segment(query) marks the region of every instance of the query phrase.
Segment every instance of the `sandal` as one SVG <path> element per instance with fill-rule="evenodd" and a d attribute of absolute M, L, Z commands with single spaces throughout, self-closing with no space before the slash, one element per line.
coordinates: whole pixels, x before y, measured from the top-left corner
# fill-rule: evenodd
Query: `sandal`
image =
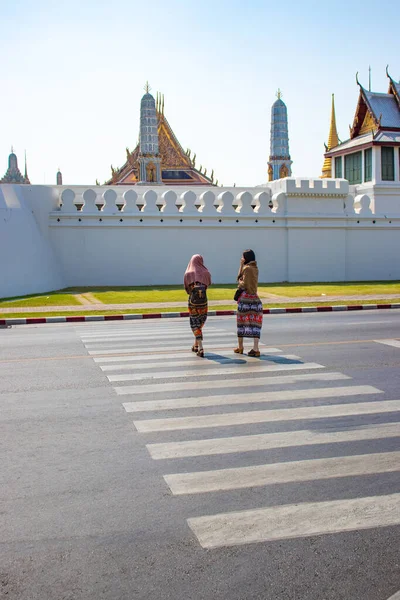
<path fill-rule="evenodd" d="M 197 355 L 199 357 L 204 358 L 204 350 L 202 349 L 200 350 L 198 350 Z"/>
<path fill-rule="evenodd" d="M 198 346 L 193 345 L 191 349 L 192 352 L 197 353 L 198 351 Z"/>
<path fill-rule="evenodd" d="M 261 354 L 260 351 L 257 351 L 253 349 L 252 349 L 248 352 L 248 356 L 253 357 L 260 357 Z"/>
<path fill-rule="evenodd" d="M 233 352 L 239 354 L 243 354 L 243 348 L 240 348 L 238 347 L 234 349 Z"/>

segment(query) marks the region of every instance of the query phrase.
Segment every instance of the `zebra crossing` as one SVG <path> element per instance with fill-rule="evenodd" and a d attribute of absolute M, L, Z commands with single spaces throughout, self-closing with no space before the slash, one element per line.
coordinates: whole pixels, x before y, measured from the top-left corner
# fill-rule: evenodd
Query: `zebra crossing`
<path fill-rule="evenodd" d="M 175 465 L 163 468 L 163 478 L 173 497 L 205 498 L 207 494 L 229 493 L 266 488 L 264 505 L 224 511 L 224 505 L 219 505 L 217 514 L 186 515 L 187 523 L 203 548 L 213 548 L 395 525 L 400 523 L 400 493 L 383 494 L 379 486 L 371 494 L 359 497 L 334 498 L 335 482 L 342 479 L 400 472 L 400 450 L 400 425 L 392 420 L 400 416 L 400 400 L 383 399 L 383 391 L 370 385 L 356 385 L 345 373 L 329 371 L 323 364 L 304 361 L 298 356 L 261 344 L 262 359 L 234 354 L 232 349 L 236 344 L 235 332 L 226 330 L 210 319 L 205 330 L 205 360 L 190 352 L 193 338 L 186 320 L 175 323 L 129 323 L 122 325 L 89 325 L 76 328 L 88 353 L 112 386 L 137 431 L 141 435 L 151 458 L 160 464 Z M 332 500 L 287 502 L 283 493 L 280 505 L 268 505 L 268 487 L 299 484 L 312 485 L 324 481 L 332 487 Z M 393 442 L 388 451 L 357 452 L 357 443 Z M 220 468 L 230 455 L 240 457 L 240 466 Z M 299 454 L 300 448 L 316 450 L 317 457 L 303 459 Z M 334 456 L 318 456 L 318 451 L 328 448 L 338 449 Z M 193 460 L 204 460 L 206 467 L 193 471 Z M 285 460 L 273 459 L 279 449 L 289 453 Z M 263 452 L 263 462 L 252 461 L 252 453 Z"/>

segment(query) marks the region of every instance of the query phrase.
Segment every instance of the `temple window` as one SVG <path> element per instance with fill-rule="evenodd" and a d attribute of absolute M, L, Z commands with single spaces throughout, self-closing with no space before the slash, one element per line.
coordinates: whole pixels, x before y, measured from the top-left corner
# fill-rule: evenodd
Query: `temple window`
<path fill-rule="evenodd" d="M 381 172 L 383 181 L 394 181 L 394 147 L 381 147 Z"/>
<path fill-rule="evenodd" d="M 364 155 L 364 181 L 367 182 L 372 181 L 372 148 L 369 148 L 365 150 Z"/>
<path fill-rule="evenodd" d="M 335 177 L 338 178 L 342 178 L 343 175 L 342 170 L 342 158 L 340 155 L 339 157 L 335 157 Z"/>
<path fill-rule="evenodd" d="M 354 184 L 358 184 L 362 183 L 362 178 L 361 174 L 362 168 L 362 152 L 357 152 L 352 154 L 345 156 L 345 177 L 351 185 Z"/>

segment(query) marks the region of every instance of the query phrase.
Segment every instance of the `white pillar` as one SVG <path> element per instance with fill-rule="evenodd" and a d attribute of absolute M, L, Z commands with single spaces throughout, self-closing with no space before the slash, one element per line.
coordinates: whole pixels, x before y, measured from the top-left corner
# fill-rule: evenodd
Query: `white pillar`
<path fill-rule="evenodd" d="M 399 154 L 400 152 L 399 148 L 394 147 L 394 179 L 395 181 L 399 181 L 400 177 L 400 158 Z"/>
<path fill-rule="evenodd" d="M 365 164 L 364 162 L 365 158 L 364 154 L 364 150 L 362 150 L 361 153 L 361 184 L 365 183 L 364 182 L 365 174 Z"/>
<path fill-rule="evenodd" d="M 373 165 L 374 169 L 373 174 L 374 184 L 378 184 L 382 182 L 381 167 L 381 147 L 379 146 L 373 146 Z"/>

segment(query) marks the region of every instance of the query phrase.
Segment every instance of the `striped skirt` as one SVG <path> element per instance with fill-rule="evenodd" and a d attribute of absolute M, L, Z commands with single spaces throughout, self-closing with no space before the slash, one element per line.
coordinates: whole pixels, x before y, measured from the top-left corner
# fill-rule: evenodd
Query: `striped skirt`
<path fill-rule="evenodd" d="M 206 287 L 203 285 L 196 284 L 193 288 L 189 296 L 188 305 L 188 310 L 190 317 L 190 326 L 197 341 L 203 339 L 202 329 L 207 319 L 208 309 L 208 303 L 206 291 Z"/>
<path fill-rule="evenodd" d="M 250 294 L 243 292 L 238 300 L 237 313 L 237 333 L 238 337 L 260 338 L 263 318 L 263 305 L 257 294 Z"/>

